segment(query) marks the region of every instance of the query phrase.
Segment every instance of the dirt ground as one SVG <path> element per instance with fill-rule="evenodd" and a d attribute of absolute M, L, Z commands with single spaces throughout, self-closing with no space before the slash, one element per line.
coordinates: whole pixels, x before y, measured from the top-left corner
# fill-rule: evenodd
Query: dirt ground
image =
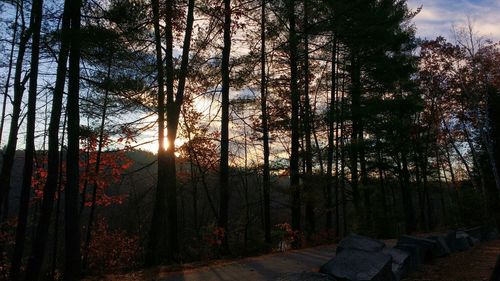
<path fill-rule="evenodd" d="M 420 269 L 410 274 L 404 281 L 479 281 L 488 280 L 493 270 L 497 258 L 500 253 L 500 239 L 495 241 L 485 242 L 467 251 L 454 253 L 448 257 L 436 259 L 428 264 L 422 265 Z"/>

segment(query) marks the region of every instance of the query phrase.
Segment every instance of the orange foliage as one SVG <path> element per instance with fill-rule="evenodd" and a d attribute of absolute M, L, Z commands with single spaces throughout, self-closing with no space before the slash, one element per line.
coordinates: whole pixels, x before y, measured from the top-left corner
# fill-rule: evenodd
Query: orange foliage
<path fill-rule="evenodd" d="M 204 235 L 204 240 L 208 245 L 217 247 L 221 245 L 224 238 L 225 230 L 225 229 L 221 227 L 213 226 L 208 229 L 208 233 Z"/>
<path fill-rule="evenodd" d="M 96 222 L 92 234 L 93 238 L 89 246 L 88 258 L 89 262 L 89 270 L 95 273 L 111 272 L 127 270 L 135 267 L 139 264 L 141 249 L 139 241 L 139 236 L 130 234 L 123 230 L 117 229 L 110 229 L 108 223 L 104 218 L 100 217 Z"/>
<path fill-rule="evenodd" d="M 275 231 L 274 231 L 279 237 L 280 242 L 278 251 L 286 251 L 290 246 L 294 248 L 298 248 L 302 242 L 303 238 L 304 238 L 301 232 L 296 230 L 293 230 L 290 224 L 288 223 L 280 223 L 282 224 L 278 224 L 274 225 Z"/>
<path fill-rule="evenodd" d="M 17 217 L 10 217 L 0 224 L 0 245 L 3 245 L 0 250 L 0 280 L 7 280 L 8 275 L 10 267 L 10 254 L 6 252 L 7 248 L 6 246 L 13 246 L 14 244 L 15 229 L 17 224 Z"/>
<path fill-rule="evenodd" d="M 120 183 L 122 173 L 131 166 L 132 162 L 123 151 L 105 152 L 101 153 L 100 158 L 99 169 L 96 171 L 95 167 L 98 159 L 98 140 L 96 135 L 92 134 L 89 137 L 82 141 L 82 149 L 81 154 L 85 156 L 86 159 L 80 158 L 80 165 L 81 169 L 80 176 L 80 190 L 82 191 L 86 188 L 85 184 L 90 184 L 90 186 L 97 185 L 97 189 L 96 204 L 100 206 L 107 206 L 113 204 L 122 204 L 126 195 L 108 195 L 105 191 L 113 184 Z M 84 206 L 92 206 L 92 193 L 86 193 Z M 109 138 L 104 135 L 103 147 L 109 146 Z"/>
<path fill-rule="evenodd" d="M 99 168 L 96 172 L 95 168 L 98 156 L 98 139 L 96 134 L 91 134 L 81 140 L 80 158 L 79 162 L 80 170 L 80 192 L 86 190 L 84 206 L 92 206 L 92 193 L 88 191 L 95 183 L 97 187 L 96 200 L 96 205 L 101 206 L 107 206 L 113 204 L 121 204 L 126 196 L 125 194 L 113 195 L 106 194 L 106 190 L 112 185 L 120 182 L 122 173 L 130 167 L 133 162 L 126 155 L 124 151 L 115 151 L 111 152 L 105 151 L 101 152 Z M 47 176 L 47 170 L 46 166 L 47 160 L 45 155 L 39 164 L 35 168 L 32 179 L 32 184 L 35 193 L 34 200 L 41 200 L 43 196 L 43 188 L 45 184 Z M 65 159 L 62 159 L 62 167 L 63 175 L 61 187 L 63 191 L 66 180 L 64 173 L 66 166 Z M 103 142 L 103 147 L 109 146 L 109 138 L 105 134 Z"/>

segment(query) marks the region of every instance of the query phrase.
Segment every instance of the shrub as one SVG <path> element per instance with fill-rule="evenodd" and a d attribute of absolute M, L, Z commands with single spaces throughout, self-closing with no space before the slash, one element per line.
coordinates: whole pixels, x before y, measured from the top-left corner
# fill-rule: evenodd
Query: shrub
<path fill-rule="evenodd" d="M 128 270 L 135 267 L 139 264 L 141 249 L 138 235 L 132 235 L 123 230 L 117 229 L 110 229 L 107 222 L 104 218 L 99 218 L 92 233 L 92 239 L 89 246 L 88 259 L 89 262 L 88 267 L 92 273 L 101 273 Z"/>

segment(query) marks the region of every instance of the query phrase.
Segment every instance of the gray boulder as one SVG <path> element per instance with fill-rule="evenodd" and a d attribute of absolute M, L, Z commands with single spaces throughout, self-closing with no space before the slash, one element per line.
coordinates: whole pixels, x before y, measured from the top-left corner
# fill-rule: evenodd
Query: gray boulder
<path fill-rule="evenodd" d="M 447 245 L 451 252 L 456 251 L 456 231 L 454 230 L 450 230 L 445 237 L 445 242 L 446 240 Z"/>
<path fill-rule="evenodd" d="M 329 275 L 316 272 L 303 272 L 301 273 L 287 273 L 283 274 L 274 281 L 335 281 L 335 278 Z"/>
<path fill-rule="evenodd" d="M 479 245 L 481 241 L 478 239 L 474 237 L 469 236 L 468 238 L 467 238 L 470 245 L 472 247 Z"/>
<path fill-rule="evenodd" d="M 408 274 L 410 266 L 410 255 L 405 251 L 395 248 L 384 248 L 381 252 L 387 255 L 390 255 L 392 259 L 392 269 L 393 277 L 395 281 L 398 281 L 405 277 Z"/>
<path fill-rule="evenodd" d="M 433 236 L 428 236 L 427 239 L 434 240 L 436 243 L 436 247 L 435 247 L 433 252 L 434 256 L 441 257 L 443 257 L 449 255 L 451 252 L 446 242 L 446 240 L 444 236 L 442 235 L 431 235 Z"/>
<path fill-rule="evenodd" d="M 498 230 L 495 228 L 484 235 L 485 242 L 486 241 L 490 241 L 499 239 L 500 237 Z"/>
<path fill-rule="evenodd" d="M 403 235 L 398 239 L 398 244 L 408 244 L 415 245 L 420 247 L 420 256 L 421 262 L 425 262 L 435 257 L 437 243 L 433 240 L 417 237 L 415 236 Z"/>
<path fill-rule="evenodd" d="M 384 242 L 367 237 L 355 234 L 351 234 L 346 237 L 340 241 L 337 247 L 336 252 L 338 254 L 346 249 L 353 249 L 362 250 L 370 252 L 378 252 L 382 250 L 386 246 Z"/>
<path fill-rule="evenodd" d="M 460 251 L 464 251 L 468 250 L 471 246 L 470 242 L 469 241 L 469 235 L 466 233 L 462 231 L 457 231 L 456 234 L 455 249 L 453 250 Z"/>
<path fill-rule="evenodd" d="M 380 252 L 371 252 L 354 249 L 344 249 L 335 257 L 321 267 L 320 272 L 334 277 L 338 280 L 349 281 L 388 281 L 392 280 L 392 259 L 390 255 L 387 255 Z"/>
<path fill-rule="evenodd" d="M 471 237 L 476 239 L 477 240 L 481 241 L 483 240 L 482 235 L 483 231 L 483 227 L 479 226 L 477 227 L 471 228 L 464 231 L 465 232 Z"/>
<path fill-rule="evenodd" d="M 497 229 L 494 226 L 488 225 L 482 228 L 482 241 L 490 241 L 499 239 L 499 233 Z"/>
<path fill-rule="evenodd" d="M 419 246 L 412 244 L 406 244 L 402 243 L 404 244 L 398 244 L 393 248 L 398 249 L 404 251 L 409 255 L 409 262 L 408 260 L 409 271 L 413 271 L 417 269 L 420 265 L 422 262 L 422 260 Z"/>

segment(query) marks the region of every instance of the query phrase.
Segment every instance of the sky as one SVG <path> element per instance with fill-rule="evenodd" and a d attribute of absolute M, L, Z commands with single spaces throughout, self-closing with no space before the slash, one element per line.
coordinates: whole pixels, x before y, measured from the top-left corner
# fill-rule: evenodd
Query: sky
<path fill-rule="evenodd" d="M 432 39 L 440 35 L 448 39 L 453 39 L 453 26 L 464 26 L 469 18 L 475 29 L 480 35 L 495 41 L 500 41 L 500 0 L 408 0 L 408 5 L 414 10 L 422 5 L 422 10 L 414 19 L 417 29 L 417 36 L 423 38 Z"/>
<path fill-rule="evenodd" d="M 500 0 L 408 0 L 408 6 L 414 10 L 422 6 L 422 10 L 414 19 L 415 26 L 417 27 L 417 36 L 423 38 L 432 39 L 438 36 L 443 36 L 451 41 L 454 41 L 453 30 L 453 26 L 462 26 L 466 24 L 469 18 L 477 32 L 486 38 L 492 39 L 494 41 L 500 41 Z M 147 150 L 157 151 L 157 143 L 145 145 Z M 4 129 L 4 138 L 0 145 L 4 146 L 8 130 Z M 151 131 L 146 138 L 153 138 L 155 133 Z M 23 137 L 20 138 L 21 146 Z M 4 15 L 0 13 L 0 17 Z"/>

